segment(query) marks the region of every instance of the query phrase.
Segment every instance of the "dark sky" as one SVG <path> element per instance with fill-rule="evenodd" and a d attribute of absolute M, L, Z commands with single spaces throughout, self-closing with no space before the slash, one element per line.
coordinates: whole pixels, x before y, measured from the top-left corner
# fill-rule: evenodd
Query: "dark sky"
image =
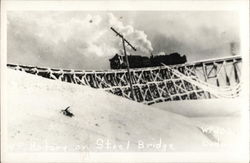
<path fill-rule="evenodd" d="M 227 11 L 138 11 L 102 12 L 70 11 L 9 11 L 8 14 L 7 38 L 8 52 L 8 63 L 12 63 L 43 66 L 50 67 L 71 68 L 84 69 L 109 69 L 109 60 L 115 53 L 119 53 L 122 48 L 120 39 L 110 30 L 110 26 L 112 26 L 123 34 L 139 50 L 136 52 L 129 50 L 129 54 L 138 55 L 150 55 L 151 51 L 155 55 L 164 52 L 168 54 L 174 52 L 178 52 L 186 55 L 189 62 L 218 57 L 230 56 L 230 43 L 234 42 L 239 45 L 239 17 L 237 12 Z"/>

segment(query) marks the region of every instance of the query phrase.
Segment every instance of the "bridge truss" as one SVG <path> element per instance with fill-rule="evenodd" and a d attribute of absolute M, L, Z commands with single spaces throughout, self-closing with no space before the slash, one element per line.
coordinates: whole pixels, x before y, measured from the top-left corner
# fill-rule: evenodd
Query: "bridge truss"
<path fill-rule="evenodd" d="M 107 91 L 116 95 L 128 98 L 148 105 L 165 101 L 182 100 L 228 97 L 232 98 L 238 96 L 240 90 L 238 86 L 240 82 L 242 57 L 238 56 L 231 57 L 209 60 L 201 61 L 187 64 L 171 66 L 164 66 L 147 68 L 131 69 L 130 72 L 130 77 L 126 70 L 114 70 L 94 71 L 90 71 L 67 69 L 45 68 L 30 66 L 11 64 L 7 64 L 7 67 L 13 69 L 55 80 L 90 86 L 90 87 Z M 128 78 L 131 77 L 133 88 L 134 98 L 132 96 Z"/>

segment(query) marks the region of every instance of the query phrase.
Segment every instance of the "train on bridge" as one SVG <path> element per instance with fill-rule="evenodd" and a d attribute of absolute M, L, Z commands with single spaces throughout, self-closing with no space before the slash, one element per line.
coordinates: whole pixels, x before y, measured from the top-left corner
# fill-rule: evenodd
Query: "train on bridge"
<path fill-rule="evenodd" d="M 51 79 L 66 82 L 82 85 L 89 86 L 96 89 L 101 89 L 120 96 L 139 102 L 149 105 L 156 103 L 167 101 L 184 100 L 190 100 L 214 98 L 234 98 L 238 96 L 240 92 L 240 88 L 241 68 L 242 60 L 241 56 L 229 56 L 231 57 L 220 58 L 200 61 L 189 63 L 168 66 L 166 65 L 159 67 L 153 67 L 130 69 L 131 81 L 133 85 L 132 90 L 129 84 L 129 76 L 127 71 L 123 69 L 108 70 L 96 71 L 97 70 L 90 71 L 70 69 L 51 68 L 13 64 L 7 64 L 7 67 L 16 70 Z"/>
<path fill-rule="evenodd" d="M 180 54 L 175 52 L 167 55 L 159 55 L 155 56 L 151 55 L 151 57 L 142 56 L 136 55 L 129 55 L 128 58 L 129 68 L 136 68 L 155 67 L 165 65 L 172 65 L 183 64 L 187 62 L 187 59 L 185 55 L 180 55 Z M 127 58 L 123 55 L 116 54 L 113 58 L 109 59 L 111 69 L 123 69 L 127 68 L 126 59 Z"/>

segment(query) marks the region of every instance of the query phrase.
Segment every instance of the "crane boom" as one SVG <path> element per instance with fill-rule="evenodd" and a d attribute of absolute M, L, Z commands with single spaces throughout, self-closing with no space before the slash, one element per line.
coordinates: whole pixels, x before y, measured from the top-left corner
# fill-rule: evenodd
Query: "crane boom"
<path fill-rule="evenodd" d="M 118 32 L 112 27 L 111 28 L 112 32 L 113 31 L 127 43 L 135 52 L 136 50 L 136 48 L 132 45 L 125 39 L 123 35 Z"/>

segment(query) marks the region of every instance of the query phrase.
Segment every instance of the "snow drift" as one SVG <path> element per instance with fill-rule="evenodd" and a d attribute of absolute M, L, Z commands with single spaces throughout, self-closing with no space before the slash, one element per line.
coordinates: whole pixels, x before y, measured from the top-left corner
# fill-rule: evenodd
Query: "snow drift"
<path fill-rule="evenodd" d="M 214 100 L 208 99 L 196 100 L 176 101 L 170 101 L 166 103 L 157 103 L 152 106 L 155 107 L 171 112 L 179 114 L 190 117 L 201 117 L 226 116 L 230 116 L 239 115 L 241 111 L 241 107 L 239 107 L 239 103 L 243 103 L 238 99 L 240 98 L 237 98 L 233 99 L 212 99 Z"/>
<path fill-rule="evenodd" d="M 8 92 L 7 105 L 8 113 L 7 117 L 8 121 L 8 140 L 9 150 L 17 152 L 24 151 L 98 151 L 102 152 L 106 151 L 111 152 L 116 151 L 159 151 L 163 152 L 167 151 L 171 152 L 190 151 L 215 151 L 236 149 L 237 142 L 238 130 L 233 128 L 231 134 L 224 134 L 221 140 L 213 129 L 207 128 L 208 124 L 200 119 L 193 119 L 163 110 L 134 102 L 97 89 L 51 80 L 36 76 L 8 69 L 8 83 L 7 88 Z M 71 118 L 66 116 L 59 112 L 69 106 L 71 111 L 75 116 Z M 223 138 L 229 137 L 226 142 L 231 142 L 230 146 L 223 146 Z M 234 122 L 238 123 L 239 118 Z"/>

